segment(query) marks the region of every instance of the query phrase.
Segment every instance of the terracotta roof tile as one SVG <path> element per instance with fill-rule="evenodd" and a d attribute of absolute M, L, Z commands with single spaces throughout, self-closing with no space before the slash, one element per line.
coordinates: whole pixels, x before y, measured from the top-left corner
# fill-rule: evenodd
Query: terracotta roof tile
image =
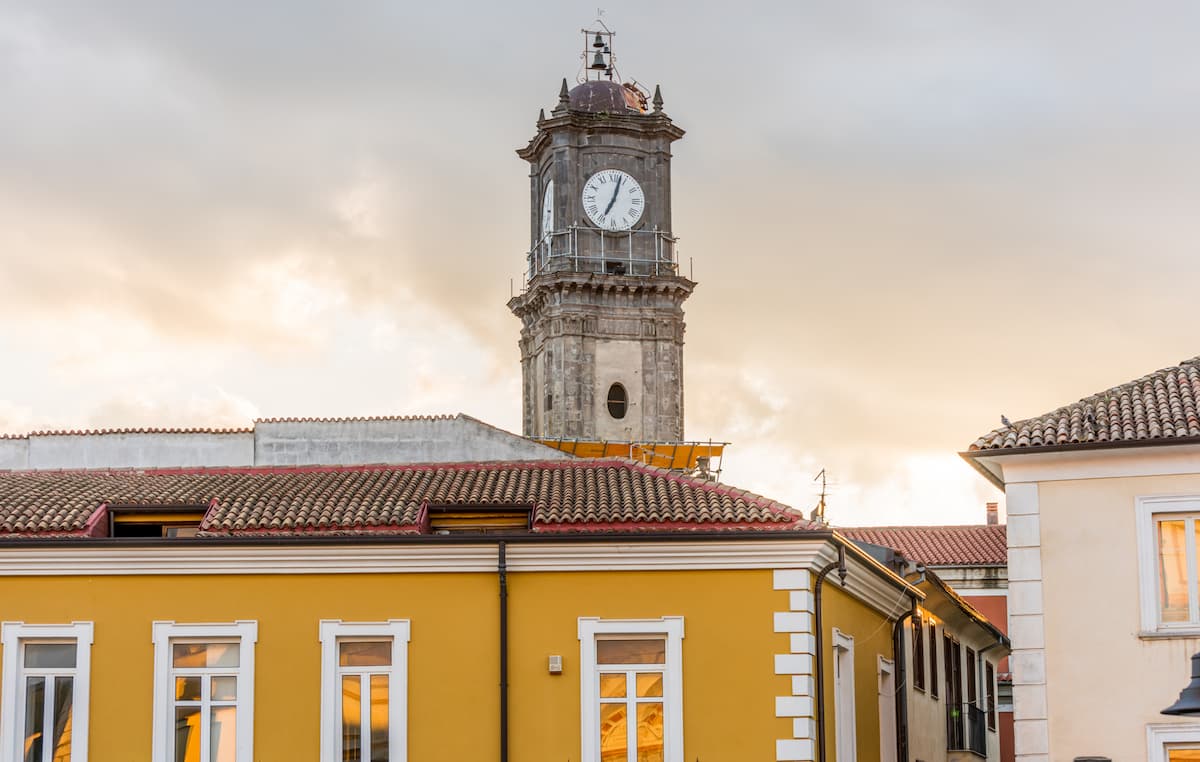
<path fill-rule="evenodd" d="M 441 414 L 439 415 L 387 415 L 343 417 L 290 417 L 256 418 L 254 423 L 338 423 L 384 421 L 418 421 L 453 420 L 462 414 Z"/>
<path fill-rule="evenodd" d="M 963 525 L 958 526 L 900 526 L 837 528 L 838 532 L 847 538 L 895 549 L 906 557 L 931 566 L 1007 566 L 1006 525 Z"/>
<path fill-rule="evenodd" d="M 1021 449 L 1060 445 L 1135 442 L 1189 438 L 1200 438 L 1200 356 L 1085 398 L 1041 416 L 1016 422 L 988 433 L 975 441 L 968 450 Z"/>
<path fill-rule="evenodd" d="M 136 434 L 242 434 L 253 433 L 253 428 L 227 428 L 193 427 L 165 428 L 161 427 L 142 427 L 138 428 L 112 428 L 57 430 L 41 430 L 18 435 L 10 435 L 4 438 L 22 438 L 52 436 L 82 436 Z"/>
<path fill-rule="evenodd" d="M 800 529 L 813 528 L 800 514 L 783 505 L 758 496 L 626 460 L 609 460 L 385 466 L 0 472 L 0 534 L 83 533 L 89 519 L 104 505 L 145 506 L 186 505 L 210 506 L 201 528 L 208 535 L 268 532 L 299 534 L 326 532 L 420 532 L 424 509 L 430 505 L 531 506 L 536 531 L 594 531 L 610 529 Z"/>

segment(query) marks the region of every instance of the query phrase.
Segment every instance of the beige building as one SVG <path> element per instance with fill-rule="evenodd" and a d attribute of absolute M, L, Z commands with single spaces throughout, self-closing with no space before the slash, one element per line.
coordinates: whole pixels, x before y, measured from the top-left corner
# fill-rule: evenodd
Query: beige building
<path fill-rule="evenodd" d="M 1016 756 L 1026 762 L 1112 759 L 1169 762 L 1200 759 L 1200 720 L 1161 715 L 1189 680 L 1190 656 L 1200 650 L 1200 580 L 1197 557 L 1200 540 L 1200 356 L 1093 395 L 1041 416 L 1008 424 L 978 439 L 962 456 L 1006 494 L 1008 521 L 1009 632 L 1011 636 Z"/>

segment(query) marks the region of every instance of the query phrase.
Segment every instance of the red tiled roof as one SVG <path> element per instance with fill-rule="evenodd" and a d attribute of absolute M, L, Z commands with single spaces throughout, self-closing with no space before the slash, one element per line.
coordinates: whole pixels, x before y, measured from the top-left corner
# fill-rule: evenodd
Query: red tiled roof
<path fill-rule="evenodd" d="M 1006 527 L 1002 525 L 902 526 L 837 528 L 837 532 L 850 539 L 887 547 L 899 551 L 906 557 L 931 566 L 1002 566 L 1007 564 Z"/>
<path fill-rule="evenodd" d="M 288 534 L 337 533 L 420 532 L 425 510 L 429 505 L 530 506 L 535 531 L 672 530 L 723 529 L 786 530 L 815 528 L 800 515 L 783 505 L 754 494 L 626 460 L 320 467 L 0 472 L 0 534 L 83 533 L 101 507 L 186 505 L 208 507 L 201 529 L 208 536 L 263 532 Z"/>
<path fill-rule="evenodd" d="M 1039 417 L 1023 420 L 994 430 L 976 440 L 968 450 L 1024 449 L 1045 446 L 1082 444 L 1141 442 L 1157 440 L 1200 439 L 1200 356 L 1085 398 Z"/>

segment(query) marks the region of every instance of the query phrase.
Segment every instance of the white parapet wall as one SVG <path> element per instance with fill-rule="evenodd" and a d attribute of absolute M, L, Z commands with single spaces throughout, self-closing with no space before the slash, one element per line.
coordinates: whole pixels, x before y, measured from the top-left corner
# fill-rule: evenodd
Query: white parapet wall
<path fill-rule="evenodd" d="M 347 419 L 273 419 L 257 421 L 253 429 L 161 429 L 34 432 L 29 435 L 0 438 L 0 470 L 194 468 L 396 464 L 452 462 L 551 460 L 571 459 L 571 455 L 460 414 L 452 416 L 390 417 Z"/>
<path fill-rule="evenodd" d="M 6 437 L 0 439 L 0 470 L 23 470 L 28 468 L 29 441 L 28 437 Z"/>
<path fill-rule="evenodd" d="M 269 420 L 257 422 L 255 428 L 255 464 L 261 466 L 387 464 L 519 460 L 557 460 L 571 457 L 565 453 L 484 423 L 472 417 L 460 414 L 455 416 L 392 418 L 315 420 Z"/>
<path fill-rule="evenodd" d="M 145 431 L 128 431 L 32 434 L 28 440 L 28 456 L 25 468 L 37 470 L 48 469 L 83 469 L 247 466 L 253 465 L 254 435 L 253 431 Z"/>

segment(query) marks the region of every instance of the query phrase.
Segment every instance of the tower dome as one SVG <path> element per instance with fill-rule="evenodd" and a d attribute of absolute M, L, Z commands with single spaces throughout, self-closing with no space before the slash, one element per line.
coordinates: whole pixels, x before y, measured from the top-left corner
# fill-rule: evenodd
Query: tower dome
<path fill-rule="evenodd" d="M 611 80 L 600 79 L 583 82 L 569 91 L 569 109 L 573 111 L 591 113 L 628 114 L 642 114 L 648 111 L 645 96 L 635 88 Z"/>

